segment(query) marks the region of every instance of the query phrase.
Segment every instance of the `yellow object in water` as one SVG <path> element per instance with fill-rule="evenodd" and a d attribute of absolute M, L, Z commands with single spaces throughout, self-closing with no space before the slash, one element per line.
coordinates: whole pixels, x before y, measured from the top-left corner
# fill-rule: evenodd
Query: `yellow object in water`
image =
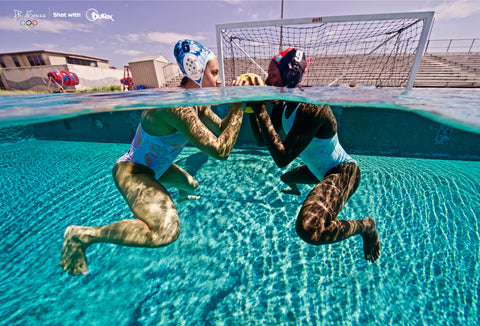
<path fill-rule="evenodd" d="M 246 73 L 241 75 L 237 78 L 245 80 L 247 83 L 246 87 L 247 86 L 254 86 L 256 85 L 251 85 L 248 77 L 252 77 L 250 78 L 254 81 L 256 77 L 258 81 L 260 86 L 264 86 L 266 85 L 264 81 L 261 77 L 256 74 L 252 73 Z M 245 109 L 245 113 L 254 113 L 253 109 L 252 108 L 249 103 L 247 101 Z"/>

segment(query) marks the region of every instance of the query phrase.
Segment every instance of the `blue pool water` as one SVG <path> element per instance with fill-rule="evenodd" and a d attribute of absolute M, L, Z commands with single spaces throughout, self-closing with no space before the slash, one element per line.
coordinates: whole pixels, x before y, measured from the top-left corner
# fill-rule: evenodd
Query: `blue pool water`
<path fill-rule="evenodd" d="M 159 249 L 128 248 L 111 245 L 93 245 L 87 252 L 90 273 L 82 277 L 71 277 L 62 273 L 58 265 L 65 227 L 71 224 L 100 225 L 131 217 L 130 212 L 114 185 L 110 173 L 113 162 L 128 149 L 128 144 L 105 144 L 27 140 L 0 145 L 1 194 L 0 247 L 0 317 L 0 325 L 388 325 L 473 325 L 478 323 L 480 312 L 480 226 L 479 222 L 480 162 L 450 161 L 365 156 L 356 156 L 362 171 L 361 185 L 342 211 L 340 219 L 357 219 L 369 215 L 375 217 L 382 245 L 382 257 L 373 265 L 363 259 L 361 238 L 357 236 L 338 244 L 316 247 L 302 242 L 294 232 L 295 217 L 311 186 L 304 186 L 300 198 L 282 194 L 281 173 L 265 150 L 235 150 L 226 162 L 214 160 L 192 148 L 185 148 L 178 163 L 196 177 L 201 185 L 195 192 L 201 199 L 177 204 L 182 228 L 181 237 L 172 245 Z"/>
<path fill-rule="evenodd" d="M 382 247 L 381 258 L 373 265 L 363 259 L 361 237 L 354 237 L 334 245 L 315 247 L 300 241 L 294 230 L 296 216 L 311 186 L 303 186 L 299 198 L 283 194 L 280 176 L 286 169 L 278 169 L 266 150 L 259 149 L 235 149 L 227 161 L 217 161 L 190 147 L 185 148 L 177 163 L 195 176 L 201 186 L 194 191 L 201 199 L 177 204 L 182 230 L 178 240 L 163 249 L 131 248 L 105 244 L 91 246 L 87 252 L 89 272 L 86 276 L 72 277 L 62 273 L 59 262 L 64 230 L 69 225 L 101 225 L 133 217 L 114 185 L 110 172 L 115 160 L 127 151 L 129 144 L 112 144 L 10 139 L 0 142 L 0 253 L 0 325 L 438 325 L 474 325 L 480 322 L 480 161 L 453 161 L 354 155 L 363 174 L 360 186 L 344 208 L 338 218 L 350 220 L 371 216 L 376 219 Z M 59 94 L 19 96 L 0 96 L 0 128 L 18 126 L 97 112 L 168 106 L 182 98 L 182 104 L 223 103 L 233 100 L 280 98 L 306 100 L 310 102 L 384 108 L 388 110 L 409 110 L 428 118 L 480 134 L 480 96 L 477 90 L 414 90 L 405 94 L 402 90 L 334 89 L 316 88 L 292 93 L 268 89 L 237 88 L 233 93 L 227 89 L 201 90 L 193 95 L 179 90 L 153 91 L 122 93 Z"/>
<path fill-rule="evenodd" d="M 14 95 L 0 96 L 0 128 L 54 120 L 107 111 L 130 110 L 148 107 L 159 108 L 182 104 L 189 105 L 230 103 L 235 101 L 279 99 L 308 102 L 315 104 L 322 104 L 363 107 L 374 107 L 389 110 L 401 110 L 413 112 L 432 120 L 460 129 L 471 132 L 480 133 L 480 89 L 415 89 L 408 91 L 392 88 L 379 89 L 369 88 L 319 87 L 301 89 L 286 89 L 267 86 L 263 87 L 233 87 L 187 90 L 178 88 L 174 88 L 128 92 L 121 92 L 62 94 Z"/>

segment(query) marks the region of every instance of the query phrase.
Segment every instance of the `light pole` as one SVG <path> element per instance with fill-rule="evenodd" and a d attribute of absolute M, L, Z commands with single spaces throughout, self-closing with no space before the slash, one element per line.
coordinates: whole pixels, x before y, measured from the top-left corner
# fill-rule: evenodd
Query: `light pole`
<path fill-rule="evenodd" d="M 281 25 L 280 28 L 280 38 L 279 47 L 279 51 L 281 51 L 283 46 L 283 25 Z M 281 0 L 281 19 L 283 19 L 284 13 L 284 0 Z"/>

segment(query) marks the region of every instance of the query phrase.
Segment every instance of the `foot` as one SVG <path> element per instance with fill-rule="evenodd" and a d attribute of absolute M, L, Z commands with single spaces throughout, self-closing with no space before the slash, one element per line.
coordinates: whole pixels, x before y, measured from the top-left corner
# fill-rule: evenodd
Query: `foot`
<path fill-rule="evenodd" d="M 86 261 L 85 253 L 83 243 L 79 240 L 78 235 L 78 226 L 69 226 L 66 230 L 64 236 L 64 241 L 62 249 L 62 253 L 60 262 L 60 266 L 62 267 L 63 271 L 67 271 L 71 275 L 85 275 L 88 271 Z"/>
<path fill-rule="evenodd" d="M 200 199 L 200 196 L 191 195 L 190 196 L 188 192 L 181 190 L 179 190 L 179 195 L 177 199 L 177 202 L 181 202 L 189 200 L 195 200 Z"/>
<path fill-rule="evenodd" d="M 289 185 L 289 188 L 281 190 L 281 192 L 285 194 L 289 194 L 299 196 L 301 195 L 301 193 L 297 185 L 295 184 L 291 184 L 293 185 Z"/>
<path fill-rule="evenodd" d="M 200 199 L 200 196 L 191 195 L 188 195 L 184 196 L 180 196 L 177 198 L 177 202 L 181 202 L 189 200 L 196 200 Z"/>
<path fill-rule="evenodd" d="M 380 245 L 379 238 L 378 234 L 376 230 L 376 224 L 373 218 L 369 217 L 365 217 L 365 221 L 369 226 L 366 232 L 362 234 L 363 242 L 363 247 L 365 259 L 373 263 L 379 258 L 380 254 Z"/>

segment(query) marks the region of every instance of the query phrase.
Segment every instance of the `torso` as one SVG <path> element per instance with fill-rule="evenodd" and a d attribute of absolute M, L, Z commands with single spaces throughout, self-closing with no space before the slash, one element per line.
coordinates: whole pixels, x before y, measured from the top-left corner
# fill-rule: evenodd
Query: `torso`
<path fill-rule="evenodd" d="M 117 160 L 117 162 L 124 161 L 145 165 L 155 172 L 155 178 L 159 178 L 168 168 L 186 145 L 187 141 L 183 135 L 169 124 L 170 119 L 180 119 L 193 114 L 197 115 L 197 108 L 191 107 L 185 107 L 181 108 L 176 108 L 154 109 L 144 110 L 142 117 L 129 151 Z"/>
<path fill-rule="evenodd" d="M 328 170 L 342 163 L 349 162 L 355 162 L 343 149 L 338 140 L 336 120 L 329 106 L 319 106 L 300 103 L 289 103 L 284 108 L 281 118 L 281 124 L 285 134 L 289 133 L 295 123 L 312 128 L 319 127 L 314 136 L 299 156 L 320 181 L 323 179 Z"/>

